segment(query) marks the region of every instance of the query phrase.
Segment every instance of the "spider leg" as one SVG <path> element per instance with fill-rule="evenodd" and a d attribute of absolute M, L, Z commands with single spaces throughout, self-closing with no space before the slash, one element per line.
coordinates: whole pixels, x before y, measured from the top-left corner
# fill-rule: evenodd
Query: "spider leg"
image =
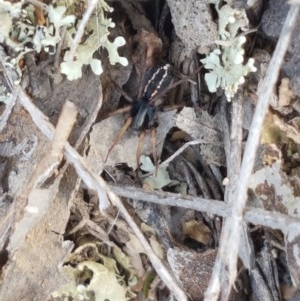
<path fill-rule="evenodd" d="M 154 161 L 155 166 L 157 167 L 157 155 L 156 151 L 157 135 L 156 129 L 157 128 L 153 127 L 151 129 L 151 141 L 152 153 Z M 139 136 L 138 149 L 137 147 L 136 157 L 137 167 L 139 167 L 139 162 L 143 146 L 146 133 L 147 132 L 144 131 L 140 132 Z"/>
<path fill-rule="evenodd" d="M 132 109 L 132 105 L 128 105 L 128 106 L 123 107 L 116 110 L 104 116 L 103 119 L 109 118 L 109 117 L 124 113 L 128 112 Z"/>
<path fill-rule="evenodd" d="M 130 126 L 132 122 L 132 117 L 131 117 L 127 118 L 127 119 L 125 123 L 121 129 L 119 133 L 115 139 L 113 143 L 110 147 L 107 154 L 104 162 L 106 162 L 111 152 L 114 147 L 120 140 L 124 135 L 125 134 L 127 130 Z"/>
<path fill-rule="evenodd" d="M 146 135 L 145 131 L 141 131 L 143 132 L 140 132 L 139 137 L 138 146 L 137 150 L 136 155 L 137 168 L 139 168 L 140 158 L 142 150 L 142 148 L 144 143 L 145 133 Z"/>
<path fill-rule="evenodd" d="M 156 146 L 157 140 L 157 132 L 155 127 L 152 127 L 151 130 L 151 140 L 152 152 L 154 163 L 154 164 L 157 170 L 158 163 L 157 160 Z"/>
<path fill-rule="evenodd" d="M 128 102 L 132 102 L 133 101 L 132 97 L 131 97 L 121 88 L 119 86 L 111 77 L 110 80 L 113 84 L 115 88 Z"/>

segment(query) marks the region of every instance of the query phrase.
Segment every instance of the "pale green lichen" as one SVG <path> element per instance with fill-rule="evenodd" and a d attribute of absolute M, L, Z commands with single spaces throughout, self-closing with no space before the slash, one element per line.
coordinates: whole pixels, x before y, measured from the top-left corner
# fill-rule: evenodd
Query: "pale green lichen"
<path fill-rule="evenodd" d="M 13 101 L 13 97 L 15 97 L 10 93 L 8 92 L 5 86 L 0 83 L 0 103 L 8 104 L 9 103 L 12 101 Z"/>
<path fill-rule="evenodd" d="M 61 65 L 61 72 L 67 75 L 68 80 L 74 80 L 80 78 L 82 75 L 82 69 L 83 65 L 90 65 L 92 70 L 96 75 L 100 75 L 103 71 L 101 62 L 99 59 L 93 58 L 94 53 L 101 47 L 107 49 L 109 56 L 110 63 L 113 65 L 119 63 L 124 66 L 128 65 L 127 58 L 119 56 L 118 52 L 118 48 L 126 43 L 124 37 L 116 37 L 114 41 L 110 42 L 108 39 L 109 33 L 110 35 L 109 28 L 115 27 L 115 23 L 104 15 L 108 12 L 112 12 L 113 8 L 109 6 L 104 0 L 99 1 L 98 7 L 96 11 L 89 21 L 86 27 L 86 32 L 89 34 L 85 42 L 79 45 L 76 51 L 75 61 L 67 62 L 69 52 L 65 53 L 64 61 Z M 71 32 L 68 32 L 67 42 L 69 47 L 72 44 Z"/>
<path fill-rule="evenodd" d="M 241 9 L 240 10 L 236 9 L 233 8 L 228 5 L 223 5 L 218 11 L 217 9 L 219 17 L 218 24 L 218 33 L 222 40 L 229 40 L 235 38 L 239 31 L 240 30 L 244 31 L 243 30 L 247 29 L 248 25 L 248 21 L 245 10 Z"/>
<path fill-rule="evenodd" d="M 147 185 L 153 189 L 160 189 L 170 184 L 172 181 L 166 168 L 165 167 L 161 167 L 156 169 L 155 165 L 152 162 L 149 156 L 144 156 L 143 154 L 140 158 L 141 167 L 140 165 L 141 170 L 145 171 L 146 172 L 153 172 L 154 174 L 148 177 L 146 177 L 143 181 L 143 185 Z"/>
<path fill-rule="evenodd" d="M 35 47 L 35 52 L 40 52 L 43 47 L 46 52 L 48 52 L 53 55 L 56 51 L 56 45 L 60 42 L 61 38 L 60 33 L 60 28 L 74 24 L 75 20 L 75 16 L 71 15 L 67 16 L 64 16 L 66 11 L 66 7 L 62 6 L 54 7 L 51 4 L 48 8 L 48 17 L 49 23 L 48 27 L 44 26 L 36 26 L 35 34 L 32 41 Z"/>
<path fill-rule="evenodd" d="M 220 1 L 216 0 L 212 0 L 216 7 L 219 16 L 218 29 L 220 41 L 217 41 L 218 47 L 214 50 L 205 58 L 200 61 L 205 65 L 203 66 L 211 72 L 205 74 L 205 80 L 210 92 L 216 92 L 219 87 L 223 89 L 228 101 L 230 101 L 237 91 L 240 85 L 245 82 L 245 77 L 251 72 L 255 72 L 254 59 L 250 58 L 245 64 L 244 56 L 245 52 L 243 46 L 246 41 L 246 37 L 241 33 L 247 29 L 248 21 L 244 10 L 235 9 L 226 4 L 219 9 Z M 237 34 L 241 31 L 240 35 Z"/>
<path fill-rule="evenodd" d="M 35 7 L 28 3 L 25 7 L 21 1 L 15 4 L 2 0 L 0 0 L 0 43 L 5 42 L 9 47 L 13 48 L 15 54 L 6 59 L 7 66 L 16 70 L 21 80 L 22 73 L 19 67 L 19 62 L 27 52 L 39 52 L 43 49 L 50 54 L 55 54 L 57 45 L 61 40 L 61 28 L 67 27 L 66 38 L 66 42 L 64 42 L 64 50 L 72 44 L 72 37 L 77 32 L 74 26 L 76 19 L 75 12 L 78 1 L 72 0 L 56 1 L 56 7 L 51 5 L 47 6 L 46 19 L 46 26 L 38 25 L 34 13 Z M 125 57 L 120 57 L 118 53 L 118 48 L 126 43 L 124 37 L 116 37 L 113 42 L 108 41 L 109 29 L 116 25 L 111 19 L 106 16 L 108 12 L 112 12 L 113 8 L 108 5 L 104 0 L 99 0 L 96 11 L 88 23 L 86 30 L 86 35 L 84 43 L 80 44 L 76 51 L 75 61 L 68 64 L 64 61 L 61 65 L 61 72 L 67 75 L 68 80 L 73 80 L 81 77 L 83 65 L 90 65 L 92 70 L 95 74 L 99 75 L 103 72 L 101 61 L 93 57 L 94 53 L 101 47 L 107 49 L 109 58 L 111 64 L 121 63 L 124 67 L 129 63 Z M 66 52 L 64 59 L 68 56 L 68 52 Z"/>
<path fill-rule="evenodd" d="M 63 270 L 69 281 L 69 283 L 52 294 L 52 297 L 71 297 L 77 300 L 95 301 L 96 300 L 124 301 L 128 300 L 126 296 L 127 292 L 126 287 L 120 284 L 119 280 L 115 271 L 110 269 L 104 265 L 93 261 L 86 261 L 79 263 L 74 269 L 70 266 L 66 266 Z"/>
<path fill-rule="evenodd" d="M 19 16 L 21 12 L 22 6 L 22 2 L 20 1 L 16 3 L 11 3 L 10 1 L 6 1 L 2 0 L 0 2 L 0 11 L 3 12 L 8 12 L 12 18 L 15 18 Z"/>
<path fill-rule="evenodd" d="M 29 4 L 26 6 L 22 7 L 22 2 L 14 3 L 7 3 L 7 1 L 0 0 L 0 16 L 2 21 L 1 26 L 0 42 L 5 42 L 5 44 L 12 48 L 14 55 L 6 58 L 6 67 L 16 70 L 19 78 L 14 84 L 18 84 L 20 81 L 22 76 L 22 72 L 19 66 L 19 62 L 27 52 L 39 52 L 43 49 L 51 54 L 56 53 L 56 45 L 61 41 L 60 31 L 62 26 L 69 26 L 75 23 L 75 16 L 63 16 L 67 8 L 59 6 L 54 8 L 51 4 L 47 8 L 47 26 L 43 26 L 37 25 L 34 12 L 35 9 L 33 5 Z"/>
<path fill-rule="evenodd" d="M 74 252 L 69 255 L 68 262 L 72 262 L 72 265 L 64 265 L 62 271 L 68 280 L 68 284 L 64 285 L 51 294 L 53 298 L 69 297 L 77 300 L 96 301 L 106 300 L 115 301 L 125 301 L 134 296 L 130 288 L 118 268 L 118 264 L 126 271 L 126 275 L 129 271 L 131 277 L 127 281 L 132 282 L 135 278 L 135 285 L 136 283 L 136 277 L 135 272 L 130 263 L 129 257 L 122 252 L 118 247 L 113 247 L 114 258 L 104 255 L 99 252 L 105 244 L 97 242 L 91 242 L 78 247 Z"/>

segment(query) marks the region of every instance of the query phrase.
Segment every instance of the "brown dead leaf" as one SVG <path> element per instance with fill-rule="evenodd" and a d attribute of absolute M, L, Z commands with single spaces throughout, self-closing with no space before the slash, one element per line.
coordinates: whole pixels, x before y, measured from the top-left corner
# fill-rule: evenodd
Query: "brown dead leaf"
<path fill-rule="evenodd" d="M 94 125 L 90 137 L 90 150 L 87 159 L 95 172 L 100 173 L 103 169 L 105 165 L 115 165 L 119 163 L 127 163 L 129 167 L 137 169 L 136 154 L 139 139 L 138 136 L 139 133 L 129 129 L 124 136 L 113 149 L 110 154 L 106 163 L 104 161 L 109 149 L 125 122 L 125 115 L 117 115 L 106 119 Z M 157 128 L 157 146 L 156 150 L 159 158 L 161 153 L 165 137 L 170 130 L 174 125 L 174 118 L 177 111 L 173 111 L 165 112 L 164 113 L 158 112 L 157 117 L 158 115 L 159 124 Z M 151 155 L 152 153 L 151 135 L 150 133 L 145 136 L 142 154 Z"/>
<path fill-rule="evenodd" d="M 34 10 L 36 21 L 37 24 L 42 26 L 46 24 L 46 20 L 44 14 L 43 8 L 39 7 L 35 7 L 35 12 Z"/>
<path fill-rule="evenodd" d="M 294 118 L 288 122 L 289 124 L 290 125 L 294 127 L 299 133 L 300 129 L 300 117 L 296 117 Z"/>
<path fill-rule="evenodd" d="M 165 253 L 163 248 L 161 244 L 159 243 L 154 235 L 152 235 L 149 239 L 150 244 L 154 252 L 160 259 L 164 259 L 164 257 Z"/>
<path fill-rule="evenodd" d="M 295 143 L 300 144 L 300 133 L 298 128 L 294 127 L 294 125 L 290 125 L 286 123 L 280 118 L 276 115 L 273 116 L 274 126 L 275 126 L 284 133 L 285 133 L 286 137 L 294 141 Z"/>
<path fill-rule="evenodd" d="M 138 239 L 132 232 L 132 231 L 128 225 L 128 224 L 124 222 L 124 221 L 120 219 L 116 222 L 117 226 L 117 230 L 116 228 L 117 235 L 119 239 L 119 243 L 121 243 L 125 245 L 124 251 L 128 254 L 131 260 L 131 264 L 134 269 L 135 269 L 137 276 L 141 278 L 145 275 L 145 269 L 142 262 L 140 254 L 145 252 L 145 250 Z"/>
<path fill-rule="evenodd" d="M 131 260 L 132 267 L 135 269 L 136 273 L 139 277 L 143 277 L 143 274 L 144 276 L 146 272 L 143 265 L 140 254 L 145 252 L 145 251 L 141 244 L 134 234 L 129 234 L 130 238 L 130 239 L 126 244 L 126 251 L 129 256 L 130 256 Z"/>

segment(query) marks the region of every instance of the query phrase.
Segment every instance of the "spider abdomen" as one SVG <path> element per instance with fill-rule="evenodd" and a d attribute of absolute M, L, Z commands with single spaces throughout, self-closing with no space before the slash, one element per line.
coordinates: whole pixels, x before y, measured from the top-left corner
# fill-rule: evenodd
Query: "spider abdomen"
<path fill-rule="evenodd" d="M 160 66 L 149 68 L 146 73 L 144 80 L 144 87 L 143 98 L 150 100 L 151 100 L 156 96 L 160 94 L 168 87 L 169 87 L 173 80 L 174 72 L 173 73 L 173 68 L 170 64 L 166 64 Z"/>

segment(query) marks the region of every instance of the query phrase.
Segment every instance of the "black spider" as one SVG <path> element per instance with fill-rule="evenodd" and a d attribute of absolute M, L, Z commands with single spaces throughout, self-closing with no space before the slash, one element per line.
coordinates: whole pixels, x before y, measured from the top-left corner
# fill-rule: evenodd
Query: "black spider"
<path fill-rule="evenodd" d="M 166 64 L 153 67 L 149 68 L 146 72 L 143 81 L 143 90 L 142 95 L 139 99 L 133 100 L 132 105 L 126 109 L 122 109 L 118 112 L 124 112 L 130 108 L 131 113 L 124 125 L 121 129 L 118 135 L 109 149 L 106 158 L 105 162 L 113 148 L 124 135 L 129 127 L 131 126 L 133 130 L 138 131 L 143 131 L 153 126 L 153 121 L 158 103 L 156 102 L 159 98 L 167 89 L 171 84 L 173 80 L 174 75 L 173 68 L 170 64 Z M 140 135 L 140 139 L 136 156 L 137 156 L 137 163 L 139 163 L 139 160 L 144 134 Z M 152 143 L 153 145 L 154 143 L 153 150 L 155 150 L 155 137 Z M 155 152 L 153 155 L 156 162 L 156 157 Z"/>

